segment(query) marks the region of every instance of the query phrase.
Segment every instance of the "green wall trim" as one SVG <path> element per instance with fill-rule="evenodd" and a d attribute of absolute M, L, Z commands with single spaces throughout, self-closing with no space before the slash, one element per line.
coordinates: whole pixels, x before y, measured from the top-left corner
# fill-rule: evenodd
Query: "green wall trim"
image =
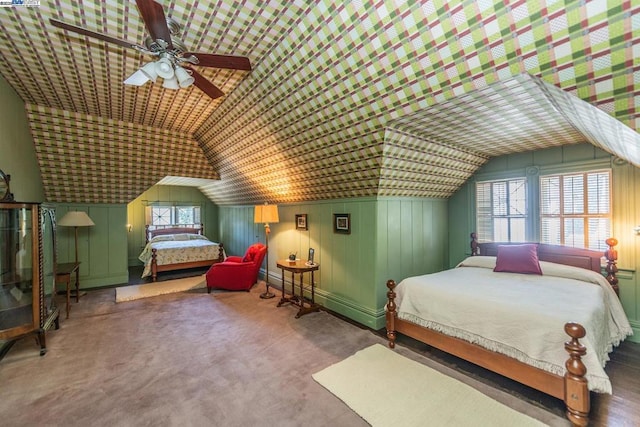
<path fill-rule="evenodd" d="M 336 295 L 327 294 L 321 295 L 316 294 L 316 302 L 327 309 L 342 315 L 372 329 L 377 330 L 385 326 L 385 317 L 384 312 L 377 314 L 378 310 L 372 310 L 369 308 L 354 304 L 353 301 L 346 300 Z"/>

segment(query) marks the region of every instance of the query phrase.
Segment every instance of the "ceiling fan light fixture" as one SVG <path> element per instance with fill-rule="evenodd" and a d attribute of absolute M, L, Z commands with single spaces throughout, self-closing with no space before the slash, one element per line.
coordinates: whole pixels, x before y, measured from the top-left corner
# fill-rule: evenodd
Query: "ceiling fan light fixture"
<path fill-rule="evenodd" d="M 178 83 L 178 81 L 175 76 L 170 78 L 165 78 L 162 86 L 167 89 L 177 90 L 181 88 L 180 87 Z"/>
<path fill-rule="evenodd" d="M 155 82 L 158 76 L 157 72 L 156 71 L 156 65 L 154 62 L 150 62 L 146 64 L 140 69 L 140 70 L 148 79 L 154 82 Z"/>
<path fill-rule="evenodd" d="M 169 79 L 173 78 L 175 73 L 174 70 L 173 65 L 168 58 L 160 58 L 155 64 L 155 70 L 158 76 L 164 79 Z"/>
<path fill-rule="evenodd" d="M 179 84 L 181 88 L 186 88 L 192 85 L 195 80 L 191 73 L 184 68 L 180 66 L 176 66 L 175 70 L 175 74 Z"/>

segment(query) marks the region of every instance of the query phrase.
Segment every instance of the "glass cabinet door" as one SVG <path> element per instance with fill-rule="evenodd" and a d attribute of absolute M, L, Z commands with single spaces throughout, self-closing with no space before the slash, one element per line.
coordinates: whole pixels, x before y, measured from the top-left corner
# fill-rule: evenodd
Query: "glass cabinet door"
<path fill-rule="evenodd" d="M 34 297 L 33 280 L 34 276 L 33 263 L 34 252 L 33 241 L 34 228 L 37 228 L 37 221 L 34 225 L 34 213 L 30 206 L 7 209 L 0 205 L 0 339 L 4 339 L 33 329 L 36 318 L 33 313 Z"/>
<path fill-rule="evenodd" d="M 42 321 L 41 327 L 47 327 L 44 323 L 51 314 L 57 308 L 55 299 L 56 287 L 55 276 L 56 272 L 55 269 L 57 257 L 55 245 L 55 211 L 47 207 L 42 207 L 41 218 L 42 244 L 42 259 L 41 259 L 43 283 L 43 304 L 41 305 L 42 313 L 41 317 Z"/>

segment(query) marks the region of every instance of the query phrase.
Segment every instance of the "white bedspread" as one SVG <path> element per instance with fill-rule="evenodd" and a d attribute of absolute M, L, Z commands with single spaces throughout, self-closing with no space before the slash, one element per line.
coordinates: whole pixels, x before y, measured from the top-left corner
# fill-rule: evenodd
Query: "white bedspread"
<path fill-rule="evenodd" d="M 495 257 L 469 257 L 454 269 L 427 275 L 407 278 L 396 287 L 398 317 L 467 341 L 509 356 L 528 364 L 559 375 L 564 375 L 568 354 L 564 349 L 564 343 L 570 339 L 564 332 L 564 323 L 577 322 L 584 326 L 587 332 L 581 343 L 587 347 L 587 353 L 583 360 L 586 366 L 590 390 L 612 394 L 611 383 L 604 370 L 609 352 L 633 331 L 617 297 L 603 276 L 593 271 L 541 261 L 543 276 L 511 273 L 494 273 Z"/>
<path fill-rule="evenodd" d="M 164 265 L 218 259 L 221 251 L 220 245 L 207 239 L 206 237 L 197 235 L 192 235 L 182 239 L 182 235 L 171 235 L 169 236 L 160 236 L 153 239 L 146 245 L 139 258 L 145 265 L 141 278 L 143 278 L 151 275 L 151 269 L 152 249 L 157 249 L 156 256 L 157 265 Z M 176 236 L 174 241 L 171 236 Z"/>

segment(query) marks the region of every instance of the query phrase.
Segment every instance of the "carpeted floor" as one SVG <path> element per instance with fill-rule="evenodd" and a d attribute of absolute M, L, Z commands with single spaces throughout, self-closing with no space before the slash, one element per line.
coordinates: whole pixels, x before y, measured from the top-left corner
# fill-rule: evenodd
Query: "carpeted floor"
<path fill-rule="evenodd" d="M 314 313 L 295 319 L 297 307 L 276 307 L 278 299 L 259 299 L 263 287 L 254 287 L 251 292 L 223 292 L 208 294 L 202 289 L 115 304 L 115 289 L 92 290 L 72 307 L 71 318 L 61 320 L 61 329 L 47 333 L 48 354 L 41 358 L 32 336 L 18 341 L 0 363 L 0 410 L 3 426 L 51 425 L 90 426 L 201 426 L 366 426 L 366 422 L 337 398 L 312 379 L 311 375 L 373 344 L 387 344 L 383 337 L 324 312 Z M 551 425 L 567 425 L 560 417 L 474 380 L 399 346 L 397 352 L 471 384 L 495 399 Z"/>

